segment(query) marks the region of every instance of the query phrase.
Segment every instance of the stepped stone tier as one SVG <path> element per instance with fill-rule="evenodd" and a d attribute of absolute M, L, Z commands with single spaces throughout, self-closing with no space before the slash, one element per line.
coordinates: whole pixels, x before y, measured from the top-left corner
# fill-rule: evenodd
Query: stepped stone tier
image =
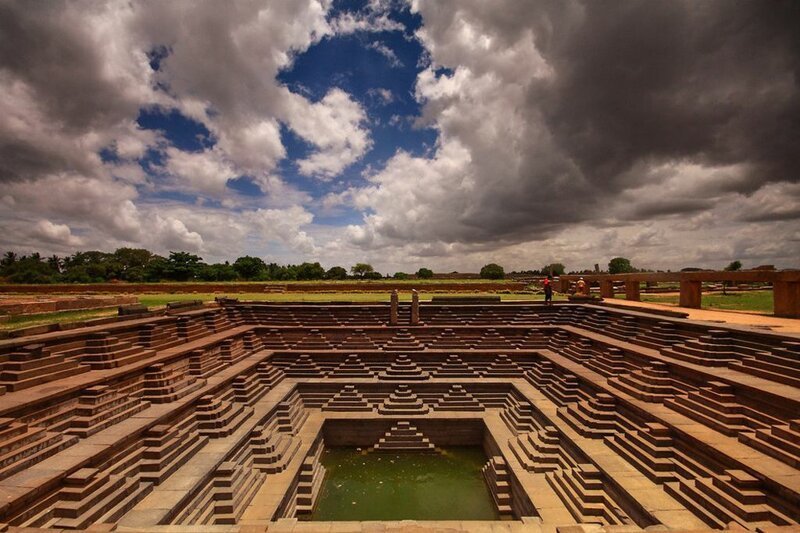
<path fill-rule="evenodd" d="M 378 442 L 374 444 L 373 449 L 379 452 L 396 452 L 400 451 L 409 452 L 435 452 L 435 447 L 427 437 L 426 437 L 407 421 L 400 421 L 391 427 Z"/>
<path fill-rule="evenodd" d="M 166 316 L 123 318 L 115 322 L 0 341 L 0 531 L 323 531 L 410 528 L 409 523 L 309 523 L 326 474 L 319 459 L 327 446 L 350 446 L 377 452 L 427 452 L 458 445 L 481 446 L 487 457 L 482 473 L 499 516 L 498 522 L 415 522 L 412 530 L 559 531 L 693 531 L 735 529 L 768 532 L 797 531 L 800 514 L 800 338 L 760 330 L 712 325 L 583 303 L 421 302 L 413 314 L 408 304 L 350 304 L 260 303 L 223 300 L 217 307 L 176 309 Z"/>

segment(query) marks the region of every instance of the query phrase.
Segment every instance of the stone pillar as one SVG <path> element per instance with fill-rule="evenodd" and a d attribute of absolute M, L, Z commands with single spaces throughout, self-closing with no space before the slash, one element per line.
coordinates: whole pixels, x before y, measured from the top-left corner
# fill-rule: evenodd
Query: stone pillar
<path fill-rule="evenodd" d="M 680 280 L 680 293 L 679 304 L 681 307 L 696 308 L 701 308 L 701 281 Z"/>
<path fill-rule="evenodd" d="M 415 288 L 412 291 L 411 316 L 410 321 L 411 325 L 419 325 L 420 320 L 419 299 L 419 295 Z"/>
<path fill-rule="evenodd" d="M 636 301 L 640 301 L 640 281 L 625 281 L 625 292 L 627 300 Z"/>
<path fill-rule="evenodd" d="M 609 298 L 614 299 L 614 293 L 613 282 L 610 280 L 602 280 L 599 282 L 600 286 L 600 294 L 602 298 Z"/>
<path fill-rule="evenodd" d="M 779 317 L 796 318 L 800 318 L 800 282 L 792 281 L 788 282 L 784 281 L 775 281 L 773 285 L 774 315 Z"/>
<path fill-rule="evenodd" d="M 398 324 L 399 320 L 399 298 L 397 290 L 395 290 L 391 293 L 390 300 L 390 315 L 389 324 L 394 326 Z"/>

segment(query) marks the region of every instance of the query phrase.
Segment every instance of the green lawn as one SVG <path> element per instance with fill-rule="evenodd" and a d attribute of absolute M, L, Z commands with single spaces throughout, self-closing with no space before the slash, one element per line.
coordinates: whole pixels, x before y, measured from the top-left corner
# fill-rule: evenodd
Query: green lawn
<path fill-rule="evenodd" d="M 287 280 L 208 282 L 197 281 L 179 282 L 172 281 L 160 282 L 144 282 L 135 284 L 156 288 L 165 283 L 172 285 L 250 285 L 260 286 L 264 284 L 287 285 L 347 284 L 373 285 L 378 286 L 386 284 L 430 285 L 443 284 L 500 284 L 519 283 L 511 279 L 482 279 L 478 278 L 462 279 L 411 279 L 401 280 L 390 278 L 383 278 L 378 280 L 347 279 L 343 280 L 309 280 L 305 281 Z M 88 286 L 107 283 L 107 281 L 89 284 L 67 284 L 78 288 L 82 285 Z M 26 285 L 18 284 L 19 292 L 24 294 Z M 117 284 L 122 290 L 127 283 L 122 282 Z"/>
<path fill-rule="evenodd" d="M 17 316 L 11 316 L 7 322 L 0 322 L 0 331 L 4 331 L 28 327 L 54 323 L 73 322 L 109 316 L 114 316 L 118 313 L 115 307 L 110 309 L 69 311 L 31 315 Z"/>
<path fill-rule="evenodd" d="M 771 290 L 765 291 L 750 291 L 746 292 L 722 294 L 723 293 L 707 293 L 702 295 L 701 305 L 705 309 L 713 309 L 743 311 L 772 314 L 773 310 L 773 294 Z M 672 305 L 678 305 L 679 297 L 676 295 L 641 294 L 642 301 Z"/>
<path fill-rule="evenodd" d="M 389 291 L 380 292 L 332 293 L 255 293 L 231 294 L 230 296 L 243 301 L 248 300 L 275 302 L 290 302 L 294 301 L 315 302 L 345 301 L 350 302 L 388 302 L 390 297 Z M 116 307 L 111 309 L 71 311 L 12 317 L 6 322 L 0 324 L 0 331 L 53 323 L 72 322 L 117 315 Z M 222 295 L 211 293 L 176 294 L 168 293 L 138 294 L 139 302 L 148 307 L 161 307 L 169 302 L 193 300 L 211 301 Z M 525 294 L 500 294 L 502 301 L 543 301 L 543 295 Z M 448 294 L 430 293 L 421 292 L 420 296 L 421 300 L 428 300 L 434 296 L 448 296 Z M 452 293 L 450 296 L 493 295 L 489 293 Z M 410 301 L 412 296 L 408 293 L 400 293 L 400 301 Z M 565 296 L 555 293 L 554 300 L 566 300 Z"/>
<path fill-rule="evenodd" d="M 381 292 L 304 293 L 255 293 L 231 294 L 230 298 L 236 298 L 243 301 L 250 300 L 276 302 L 291 302 L 295 301 L 314 302 L 344 301 L 351 302 L 388 302 L 390 298 L 390 292 Z M 194 294 L 143 294 L 137 295 L 141 303 L 149 307 L 165 305 L 167 302 L 176 301 L 195 300 L 210 301 L 221 294 L 203 293 Z M 519 294 L 503 294 L 499 295 L 503 301 L 528 300 L 535 301 L 544 299 L 542 295 L 517 293 Z M 420 292 L 420 300 L 429 300 L 435 296 L 466 296 L 495 295 L 488 293 L 457 293 L 449 294 Z M 411 293 L 399 293 L 400 301 L 411 301 Z M 556 294 L 554 299 L 566 299 L 566 297 Z"/>

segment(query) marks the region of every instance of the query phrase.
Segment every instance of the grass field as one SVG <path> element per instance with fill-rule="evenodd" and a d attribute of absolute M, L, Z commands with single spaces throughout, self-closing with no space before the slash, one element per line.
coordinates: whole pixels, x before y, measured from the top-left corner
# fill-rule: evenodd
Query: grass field
<path fill-rule="evenodd" d="M 99 310 L 89 310 L 67 311 L 62 312 L 15 316 L 10 317 L 8 321 L 0 323 L 0 331 L 6 330 L 10 330 L 53 323 L 73 322 L 108 316 L 113 316 L 117 314 L 116 309 L 101 309 Z"/>
<path fill-rule="evenodd" d="M 389 302 L 389 292 L 374 292 L 340 293 L 254 293 L 235 294 L 231 296 L 243 300 L 250 300 L 274 302 L 285 302 L 294 301 L 317 302 L 343 301 L 352 302 Z M 720 293 L 704 294 L 702 300 L 703 308 L 763 313 L 770 314 L 773 308 L 772 291 L 752 291 L 724 295 Z M 73 322 L 117 315 L 116 309 L 70 311 L 12 317 L 7 321 L 0 324 L 0 331 L 54 323 Z M 141 303 L 149 307 L 161 307 L 169 302 L 193 300 L 211 301 L 220 294 L 208 293 L 176 294 L 167 293 L 137 294 Z M 675 295 L 642 294 L 642 301 L 677 306 L 679 297 Z M 544 296 L 531 294 L 500 294 L 502 301 L 541 301 Z M 420 298 L 427 301 L 433 296 L 448 296 L 445 294 L 420 292 Z M 407 293 L 400 293 L 400 301 L 410 301 L 411 295 Z M 566 300 L 565 296 L 554 294 L 555 300 Z M 438 280 L 425 280 L 434 283 Z"/>
<path fill-rule="evenodd" d="M 357 302 L 388 302 L 391 294 L 385 292 L 327 293 L 255 293 L 235 294 L 230 296 L 243 301 L 250 300 L 276 302 L 292 302 L 296 301 L 311 302 L 329 302 L 334 301 Z M 197 300 L 210 301 L 220 294 L 145 294 L 137 295 L 141 303 L 149 307 L 165 305 L 169 302 L 176 301 Z M 500 294 L 501 300 L 507 301 L 522 300 L 543 300 L 543 295 L 527 294 Z M 465 296 L 496 295 L 488 293 L 484 294 L 478 293 L 471 294 L 455 293 L 450 295 L 439 293 L 430 293 L 420 292 L 420 300 L 429 300 L 434 296 Z M 399 293 L 399 301 L 411 301 L 411 293 Z M 556 294 L 554 299 L 565 299 L 567 298 Z"/>
<path fill-rule="evenodd" d="M 294 301 L 317 302 L 345 301 L 350 302 L 388 302 L 390 297 L 389 292 L 331 293 L 250 293 L 230 295 L 243 301 L 248 300 L 275 302 L 285 302 Z M 6 322 L 0 324 L 0 331 L 53 323 L 72 322 L 117 315 L 117 310 L 113 309 L 72 311 L 12 317 Z M 141 303 L 148 307 L 164 307 L 168 302 L 194 300 L 211 301 L 221 294 L 207 293 L 177 294 L 166 293 L 136 294 Z M 518 300 L 541 301 L 544 296 L 531 294 L 500 294 L 502 301 L 514 301 Z M 433 296 L 446 296 L 448 294 L 420 292 L 420 300 L 428 300 Z M 399 293 L 400 301 L 410 301 L 411 297 L 410 293 Z M 554 299 L 559 300 L 567 298 L 556 293 Z M 464 296 L 464 293 L 456 293 L 451 296 Z"/>
<path fill-rule="evenodd" d="M 206 282 L 198 281 L 178 282 L 174 281 L 160 282 L 138 282 L 134 285 L 157 288 L 165 283 L 171 285 L 201 285 L 205 284 L 216 285 L 248 285 L 261 286 L 265 284 L 276 285 L 308 285 L 331 284 L 335 285 L 346 284 L 372 285 L 379 286 L 388 284 L 397 285 L 426 285 L 449 284 L 501 284 L 519 283 L 512 279 L 488 279 L 474 278 L 464 279 L 460 278 L 448 279 L 405 279 L 383 278 L 376 280 L 356 279 L 334 280 L 306 280 L 302 281 L 294 280 L 236 281 L 224 281 Z M 94 285 L 106 285 L 108 282 L 88 283 L 90 284 L 73 283 L 65 284 L 71 287 L 90 287 Z M 26 284 L 8 284 L 19 288 L 19 292 L 24 293 Z M 126 283 L 118 283 L 119 287 L 124 288 Z"/>
<path fill-rule="evenodd" d="M 713 293 L 703 294 L 701 303 L 703 309 L 714 309 L 764 313 L 771 314 L 773 311 L 773 294 L 771 290 L 765 291 L 752 291 L 737 293 L 730 293 L 726 294 L 718 293 Z M 671 305 L 678 305 L 679 297 L 676 295 L 641 294 L 642 301 L 656 303 Z"/>

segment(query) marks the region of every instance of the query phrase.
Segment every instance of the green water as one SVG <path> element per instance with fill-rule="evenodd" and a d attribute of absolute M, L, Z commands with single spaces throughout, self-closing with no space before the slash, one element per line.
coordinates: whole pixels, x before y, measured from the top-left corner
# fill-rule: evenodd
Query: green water
<path fill-rule="evenodd" d="M 480 471 L 487 459 L 481 447 L 452 447 L 435 454 L 401 453 L 362 453 L 353 448 L 329 448 L 323 453 L 322 462 L 327 471 L 312 520 L 327 521 L 401 520 L 405 519 L 428 520 L 496 520 L 498 516 L 490 494 Z"/>

